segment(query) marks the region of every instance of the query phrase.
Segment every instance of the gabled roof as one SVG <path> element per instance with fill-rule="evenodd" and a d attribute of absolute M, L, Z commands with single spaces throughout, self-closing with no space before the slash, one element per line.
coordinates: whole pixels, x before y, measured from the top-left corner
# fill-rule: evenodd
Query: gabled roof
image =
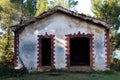
<path fill-rule="evenodd" d="M 36 22 L 37 21 L 48 16 L 53 14 L 57 12 L 61 12 L 65 14 L 73 16 L 79 18 L 83 20 L 92 22 L 92 23 L 100 25 L 106 28 L 107 29 L 109 29 L 112 25 L 106 22 L 99 19 L 97 19 L 93 17 L 87 16 L 83 14 L 77 13 L 67 9 L 60 6 L 57 6 L 49 10 L 44 12 L 38 16 L 36 17 L 34 17 L 34 18 L 24 22 L 24 23 L 19 24 L 12 26 L 11 25 L 11 30 L 14 31 L 15 31 L 21 28 Z"/>

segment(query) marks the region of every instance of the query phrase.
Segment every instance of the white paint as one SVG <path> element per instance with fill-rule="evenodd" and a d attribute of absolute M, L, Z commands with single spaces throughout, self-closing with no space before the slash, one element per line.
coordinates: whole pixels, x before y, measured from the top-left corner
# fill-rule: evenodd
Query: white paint
<path fill-rule="evenodd" d="M 54 49 L 55 53 L 54 51 L 55 57 L 54 55 L 55 61 L 55 68 L 65 68 L 66 66 L 66 46 L 66 42 L 65 38 L 66 39 L 65 35 L 70 34 L 77 34 L 79 31 L 82 35 L 83 33 L 88 34 L 94 34 L 93 46 L 94 62 L 94 69 L 97 70 L 105 70 L 106 68 L 106 63 L 105 65 L 106 59 L 106 55 L 105 49 L 106 51 L 105 42 L 105 32 L 104 28 L 97 27 L 97 26 L 92 24 L 88 24 L 88 23 L 63 14 L 59 13 L 56 13 L 52 15 L 37 22 L 26 27 L 25 28 L 21 34 L 20 33 L 19 40 L 19 54 L 25 65 L 29 71 L 38 69 L 37 68 L 37 64 L 38 65 L 37 61 L 38 55 L 37 57 L 38 51 L 37 53 L 38 47 L 38 43 L 37 39 L 38 39 L 37 35 L 45 35 L 46 31 L 48 35 L 52 34 L 55 35 L 54 39 L 55 39 L 54 43 L 55 48 Z M 29 45 L 29 48 L 25 48 L 27 49 L 31 49 L 31 52 L 27 53 L 26 52 L 24 48 L 27 46 L 25 45 Z M 34 45 L 34 49 L 32 51 L 32 46 L 31 48 L 30 46 Z M 28 42 L 30 44 L 27 44 Z M 18 64 L 20 64 L 19 62 Z"/>

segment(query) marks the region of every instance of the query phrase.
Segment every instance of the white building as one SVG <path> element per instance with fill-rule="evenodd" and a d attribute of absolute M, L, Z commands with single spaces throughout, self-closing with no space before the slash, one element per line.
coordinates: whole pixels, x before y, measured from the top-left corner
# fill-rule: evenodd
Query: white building
<path fill-rule="evenodd" d="M 15 50 L 14 57 L 14 62 L 15 68 L 20 68 L 24 66 L 25 67 L 30 71 L 35 71 L 39 70 L 40 71 L 49 70 L 53 68 L 60 69 L 81 70 L 88 70 L 92 69 L 97 70 L 106 70 L 110 68 L 110 52 L 109 29 L 111 25 L 105 22 L 100 20 L 83 14 L 79 14 L 59 6 L 54 7 L 54 8 L 43 13 L 37 17 L 25 22 L 11 27 L 11 30 L 14 31 L 15 36 L 14 44 L 15 42 L 14 52 Z"/>

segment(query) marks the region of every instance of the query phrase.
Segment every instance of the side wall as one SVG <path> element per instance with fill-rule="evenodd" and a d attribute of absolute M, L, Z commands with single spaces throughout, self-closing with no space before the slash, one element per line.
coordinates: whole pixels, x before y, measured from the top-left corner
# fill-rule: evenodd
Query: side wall
<path fill-rule="evenodd" d="M 107 61 L 106 60 L 107 56 L 105 55 L 107 54 L 106 50 L 106 33 L 104 28 L 100 27 L 97 26 L 82 20 L 72 17 L 60 13 L 56 13 L 52 15 L 37 22 L 28 26 L 29 27 L 25 27 L 25 29 L 20 33 L 19 38 L 19 55 L 25 65 L 28 69 L 29 70 L 36 70 L 39 63 L 38 62 L 38 40 L 38 35 L 43 35 L 43 37 L 46 33 L 46 31 L 49 36 L 50 34 L 55 35 L 54 39 L 55 39 L 54 43 L 55 48 L 54 49 L 54 58 L 55 65 L 54 63 L 55 68 L 66 68 L 67 64 L 66 63 L 66 53 L 67 55 L 66 48 L 66 39 L 65 35 L 71 34 L 71 35 L 80 33 L 83 34 L 93 34 L 93 68 L 96 70 L 105 70 L 107 65 L 106 64 Z M 16 67 L 20 67 L 21 65 L 21 64 L 18 58 L 18 64 L 20 64 Z"/>

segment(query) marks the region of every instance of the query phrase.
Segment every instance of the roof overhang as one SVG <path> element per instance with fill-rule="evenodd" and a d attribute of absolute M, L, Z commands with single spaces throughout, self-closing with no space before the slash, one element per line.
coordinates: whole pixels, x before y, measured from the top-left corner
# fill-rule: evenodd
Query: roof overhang
<path fill-rule="evenodd" d="M 29 25 L 36 22 L 36 21 L 41 20 L 41 19 L 53 14 L 57 12 L 62 12 L 62 13 L 70 15 L 76 17 L 85 21 L 88 21 L 92 23 L 97 25 L 101 25 L 103 27 L 107 29 L 109 29 L 112 25 L 106 22 L 99 19 L 93 17 L 87 16 L 86 15 L 75 12 L 72 11 L 67 9 L 60 6 L 57 6 L 49 10 L 44 12 L 38 16 L 31 19 L 20 24 L 19 24 L 12 26 L 11 25 L 11 30 L 14 31 L 19 30 L 19 29 Z"/>

